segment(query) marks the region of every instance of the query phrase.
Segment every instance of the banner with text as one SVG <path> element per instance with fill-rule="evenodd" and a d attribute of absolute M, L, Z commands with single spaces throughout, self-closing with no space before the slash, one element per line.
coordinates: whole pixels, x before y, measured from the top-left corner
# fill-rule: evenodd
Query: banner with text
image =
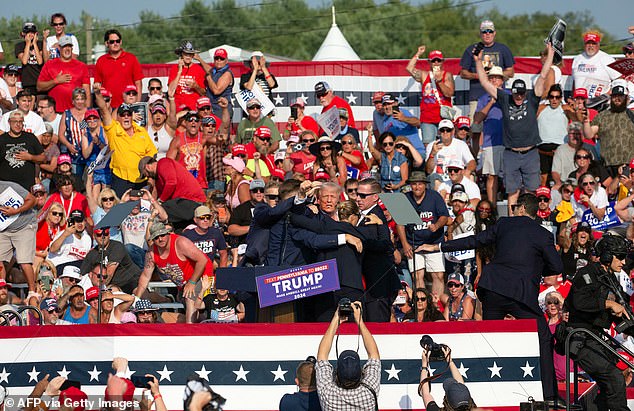
<path fill-rule="evenodd" d="M 621 222 L 617 215 L 615 209 L 614 211 L 615 202 L 609 202 L 609 203 L 605 210 L 605 214 L 603 219 L 599 219 L 594 215 L 590 209 L 586 210 L 582 216 L 582 221 L 588 222 L 593 230 L 603 231 L 613 226 L 620 225 Z"/>
<path fill-rule="evenodd" d="M 336 260 L 332 259 L 316 263 L 292 268 L 256 277 L 256 283 L 259 297 L 260 307 L 265 307 L 324 293 L 340 289 Z"/>
<path fill-rule="evenodd" d="M 240 90 L 240 92 L 235 94 L 235 97 L 243 111 L 247 114 L 247 103 L 251 100 L 255 98 L 260 102 L 261 106 L 261 117 L 265 116 L 275 109 L 275 105 L 273 103 L 266 94 L 265 94 L 257 83 L 254 83 L 252 90 Z"/>
<path fill-rule="evenodd" d="M 341 128 L 338 108 L 335 106 L 323 113 L 319 114 L 317 121 L 320 126 L 327 134 L 331 139 L 339 135 L 341 131 Z"/>
<path fill-rule="evenodd" d="M 9 187 L 0 194 L 0 205 L 7 207 L 19 208 L 24 204 L 24 200 L 13 188 Z M 19 215 L 8 216 L 0 212 L 0 231 L 3 231 L 17 219 Z"/>

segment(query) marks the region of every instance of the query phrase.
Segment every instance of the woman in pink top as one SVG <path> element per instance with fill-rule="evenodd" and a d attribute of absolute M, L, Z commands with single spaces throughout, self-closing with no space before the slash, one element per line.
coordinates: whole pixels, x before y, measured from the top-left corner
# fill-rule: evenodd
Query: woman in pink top
<path fill-rule="evenodd" d="M 243 172 L 245 168 L 245 164 L 243 160 L 238 157 L 225 157 L 223 160 L 224 168 L 223 173 L 230 178 L 225 197 L 227 203 L 232 210 L 244 202 L 250 200 L 249 182 L 244 177 Z"/>

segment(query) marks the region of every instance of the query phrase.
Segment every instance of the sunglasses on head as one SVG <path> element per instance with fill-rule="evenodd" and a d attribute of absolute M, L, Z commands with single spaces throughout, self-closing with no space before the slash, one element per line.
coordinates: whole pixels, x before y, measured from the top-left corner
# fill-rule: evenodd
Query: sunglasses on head
<path fill-rule="evenodd" d="M 539 197 L 538 198 L 538 202 L 542 202 L 547 203 L 549 202 L 549 199 L 546 197 L 541 196 Z"/>
<path fill-rule="evenodd" d="M 382 145 L 383 147 L 394 146 L 395 143 L 393 142 L 383 142 Z"/>
<path fill-rule="evenodd" d="M 376 194 L 377 193 L 363 193 L 357 192 L 358 197 L 362 199 L 364 199 L 368 197 L 369 196 Z"/>
<path fill-rule="evenodd" d="M 462 285 L 458 283 L 454 282 L 450 282 L 448 283 L 447 284 L 447 288 L 451 289 L 452 288 L 460 288 Z"/>
<path fill-rule="evenodd" d="M 453 130 L 450 128 L 442 127 L 444 128 L 440 128 L 439 131 L 441 133 L 449 133 Z"/>
<path fill-rule="evenodd" d="M 121 39 L 118 39 L 114 40 L 108 40 L 108 44 L 117 44 L 121 43 Z"/>
<path fill-rule="evenodd" d="M 204 221 L 208 221 L 212 219 L 212 216 L 210 215 L 204 215 L 197 217 L 197 218 Z"/>
<path fill-rule="evenodd" d="M 398 143 L 396 145 L 395 143 L 395 148 L 398 149 L 404 149 L 407 147 L 404 144 Z"/>

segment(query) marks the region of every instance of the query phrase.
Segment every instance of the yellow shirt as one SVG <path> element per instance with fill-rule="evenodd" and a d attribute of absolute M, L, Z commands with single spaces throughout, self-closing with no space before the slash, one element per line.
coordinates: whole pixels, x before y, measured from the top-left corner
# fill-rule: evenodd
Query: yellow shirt
<path fill-rule="evenodd" d="M 146 156 L 153 156 L 157 153 L 157 149 L 148 134 L 146 129 L 133 123 L 134 134 L 130 137 L 118 121 L 113 120 L 111 124 L 104 127 L 110 149 L 113 151 L 110 164 L 113 174 L 124 180 L 132 182 L 141 182 L 145 180 L 140 177 L 138 166 L 140 159 Z"/>

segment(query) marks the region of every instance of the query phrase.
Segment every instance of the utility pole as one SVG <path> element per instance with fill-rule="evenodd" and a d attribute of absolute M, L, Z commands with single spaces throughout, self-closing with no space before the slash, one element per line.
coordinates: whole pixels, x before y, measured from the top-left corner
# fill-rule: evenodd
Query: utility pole
<path fill-rule="evenodd" d="M 93 29 L 92 24 L 93 20 L 91 15 L 84 11 L 82 13 L 83 26 L 86 37 L 86 44 L 85 48 L 86 58 L 86 63 L 90 64 L 94 64 L 92 56 L 92 31 Z"/>

